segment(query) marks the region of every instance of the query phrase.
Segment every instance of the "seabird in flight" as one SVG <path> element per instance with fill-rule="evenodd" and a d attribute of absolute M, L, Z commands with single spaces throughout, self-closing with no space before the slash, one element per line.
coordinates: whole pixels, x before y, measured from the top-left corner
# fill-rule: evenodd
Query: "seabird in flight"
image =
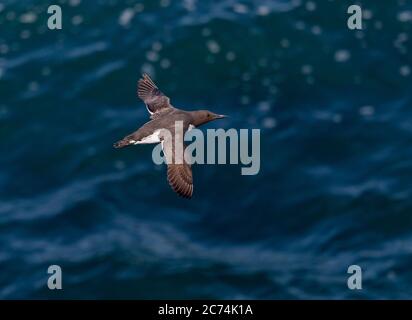
<path fill-rule="evenodd" d="M 184 152 L 175 152 L 175 143 L 176 139 L 181 139 L 183 146 L 184 133 L 193 128 L 209 122 L 213 120 L 224 118 L 226 116 L 216 114 L 206 110 L 190 111 L 186 111 L 173 107 L 170 103 L 170 99 L 160 91 L 148 74 L 144 74 L 138 82 L 137 94 L 139 98 L 143 100 L 150 115 L 151 120 L 147 122 L 137 130 L 114 144 L 114 148 L 120 148 L 131 145 L 153 143 L 162 143 L 162 148 L 166 158 L 172 160 L 167 162 L 167 178 L 172 189 L 180 195 L 186 198 L 191 198 L 193 193 L 193 182 L 191 165 L 185 161 Z M 175 127 L 177 123 L 183 124 L 183 136 L 176 136 L 178 131 Z M 162 133 L 162 129 L 167 129 L 172 135 L 172 139 L 167 139 L 165 135 Z"/>

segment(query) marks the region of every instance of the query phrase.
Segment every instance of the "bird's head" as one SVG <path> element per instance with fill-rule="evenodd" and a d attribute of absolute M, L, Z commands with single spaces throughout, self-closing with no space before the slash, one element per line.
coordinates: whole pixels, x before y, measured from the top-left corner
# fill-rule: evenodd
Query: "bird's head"
<path fill-rule="evenodd" d="M 195 126 L 198 126 L 209 122 L 214 120 L 221 119 L 227 117 L 227 116 L 214 113 L 210 111 L 206 110 L 198 110 L 200 111 L 196 111 L 192 112 L 193 117 L 194 121 L 193 120 Z"/>

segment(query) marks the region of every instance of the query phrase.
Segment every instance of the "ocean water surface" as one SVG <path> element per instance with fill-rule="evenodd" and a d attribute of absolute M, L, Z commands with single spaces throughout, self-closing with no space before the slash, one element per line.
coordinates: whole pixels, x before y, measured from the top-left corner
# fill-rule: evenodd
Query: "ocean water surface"
<path fill-rule="evenodd" d="M 55 1 L 0 1 L 0 299 L 11 299 L 206 298 L 229 299 L 412 299 L 412 32 L 412 3 L 407 0 L 382 1 L 270 0 L 254 1 L 220 0 Z M 115 150 L 111 145 L 149 119 L 145 106 L 136 96 L 136 83 L 142 72 L 148 72 L 176 106 L 187 110 L 206 109 L 231 116 L 202 128 L 261 129 L 261 171 L 255 176 L 241 176 L 240 165 L 195 165 L 193 171 L 195 184 L 193 200 L 178 198 L 166 182 L 166 168 L 152 163 L 152 145 Z M 363 30 L 349 30 L 347 8 L 355 3 L 363 8 Z M 48 266 L 58 264 L 63 270 L 63 290 L 48 290 Z M 47 8 L 53 4 L 62 6 L 63 30 L 49 30 Z M 362 290 L 347 289 L 348 268 L 353 263 L 362 267 Z"/>

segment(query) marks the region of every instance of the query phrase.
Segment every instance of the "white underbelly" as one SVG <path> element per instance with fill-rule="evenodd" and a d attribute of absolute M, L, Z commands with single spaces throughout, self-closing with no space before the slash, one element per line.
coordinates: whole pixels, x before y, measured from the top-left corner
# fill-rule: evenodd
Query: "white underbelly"
<path fill-rule="evenodd" d="M 154 133 L 141 139 L 140 141 L 135 141 L 134 144 L 146 144 L 161 143 L 159 135 L 160 131 L 161 130 L 156 130 Z"/>
<path fill-rule="evenodd" d="M 132 143 L 136 145 L 139 144 L 150 144 L 159 143 L 161 142 L 160 137 L 160 131 L 162 130 L 157 130 L 150 135 L 141 139 L 140 141 L 134 141 L 133 139 Z M 191 124 L 190 124 L 187 131 L 193 130 L 192 129 L 196 126 L 194 126 Z"/>

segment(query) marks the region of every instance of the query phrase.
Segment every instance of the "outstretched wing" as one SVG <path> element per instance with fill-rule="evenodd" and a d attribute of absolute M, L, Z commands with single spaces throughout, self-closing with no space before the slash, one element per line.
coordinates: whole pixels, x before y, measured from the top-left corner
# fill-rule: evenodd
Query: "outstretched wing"
<path fill-rule="evenodd" d="M 183 141 L 183 139 L 165 139 L 162 143 L 163 152 L 167 161 L 167 178 L 170 185 L 173 190 L 181 196 L 187 198 L 191 199 L 193 192 L 193 179 L 191 166 L 188 162 L 187 164 L 184 154 L 186 148 L 183 144 L 183 142 L 181 146 L 175 146 L 175 141 Z"/>
<path fill-rule="evenodd" d="M 168 164 L 167 175 L 169 183 L 173 190 L 181 196 L 190 199 L 193 193 L 193 182 L 191 166 L 186 163 L 180 165 L 172 164 Z"/>
<path fill-rule="evenodd" d="M 150 77 L 145 72 L 142 77 L 138 82 L 138 86 L 137 93 L 139 98 L 143 100 L 146 105 L 148 111 L 152 117 L 157 114 L 169 109 L 173 107 L 170 104 L 170 99 L 161 92 Z"/>

